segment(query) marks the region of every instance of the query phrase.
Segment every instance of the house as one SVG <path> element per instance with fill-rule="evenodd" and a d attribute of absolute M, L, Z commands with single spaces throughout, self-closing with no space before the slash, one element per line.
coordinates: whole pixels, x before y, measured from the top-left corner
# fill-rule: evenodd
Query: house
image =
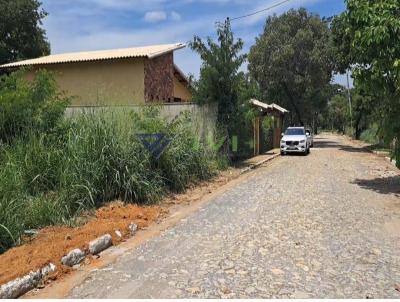
<path fill-rule="evenodd" d="M 27 79 L 32 78 L 37 70 L 44 69 L 54 72 L 59 88 L 68 95 L 73 97 L 71 107 L 114 106 L 120 106 L 139 105 L 148 103 L 189 102 L 192 97 L 188 79 L 184 74 L 174 63 L 173 55 L 174 51 L 184 48 L 185 44 L 170 44 L 131 48 L 72 53 L 56 54 L 38 58 L 11 63 L 0 66 L 1 69 L 13 70 L 26 67 Z"/>

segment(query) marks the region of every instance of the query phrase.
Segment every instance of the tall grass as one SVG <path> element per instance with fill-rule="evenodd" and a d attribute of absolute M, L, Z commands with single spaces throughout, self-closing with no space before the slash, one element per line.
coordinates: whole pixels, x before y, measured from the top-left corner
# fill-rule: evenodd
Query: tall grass
<path fill-rule="evenodd" d="M 199 139 L 195 126 L 189 114 L 183 114 L 171 122 L 161 118 L 158 108 L 151 107 L 135 112 L 112 111 L 108 112 L 86 113 L 64 120 L 48 133 L 35 132 L 0 147 L 0 252 L 18 243 L 24 230 L 56 224 L 65 223 L 85 210 L 96 208 L 115 199 L 144 204 L 158 202 L 167 191 L 182 191 L 191 183 L 206 179 L 212 176 L 217 167 L 217 156 L 215 151 Z M 137 138 L 140 133 L 162 133 L 171 139 L 171 143 L 158 160 L 154 159 Z"/>

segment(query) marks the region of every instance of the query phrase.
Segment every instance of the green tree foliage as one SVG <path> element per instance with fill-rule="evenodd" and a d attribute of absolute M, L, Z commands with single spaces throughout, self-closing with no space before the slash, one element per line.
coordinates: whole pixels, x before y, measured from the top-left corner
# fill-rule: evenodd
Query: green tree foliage
<path fill-rule="evenodd" d="M 331 130 L 335 130 L 344 133 L 352 133 L 359 140 L 361 133 L 372 125 L 371 121 L 374 112 L 371 97 L 365 93 L 362 89 L 357 88 L 353 88 L 350 90 L 351 100 L 351 114 L 350 111 L 349 98 L 347 88 L 337 84 L 332 84 L 327 96 L 328 102 L 327 110 L 323 112 L 324 121 L 323 122 L 323 127 Z"/>
<path fill-rule="evenodd" d="M 261 95 L 258 84 L 257 83 L 250 73 L 240 72 L 238 73 L 239 83 L 239 101 L 241 104 L 248 103 L 246 102 L 253 98 L 256 99 L 261 99 Z"/>
<path fill-rule="evenodd" d="M 370 97 L 377 112 L 380 117 L 381 130 L 387 142 L 395 141 L 395 157 L 400 167 L 400 38 L 400 2 L 396 0 L 379 0 L 375 1 L 365 0 L 347 0 L 347 10 L 333 22 L 333 29 L 335 46 L 339 53 L 340 68 L 352 68 L 356 86 L 363 90 Z"/>
<path fill-rule="evenodd" d="M 0 77 L 0 142 L 9 142 L 18 137 L 23 137 L 28 135 L 32 132 L 48 132 L 52 130 L 63 115 L 69 100 L 58 91 L 58 87 L 52 74 L 44 69 L 35 74 L 34 80 L 30 81 L 25 80 L 24 75 L 24 71 L 20 71 L 7 76 Z"/>
<path fill-rule="evenodd" d="M 329 101 L 328 108 L 328 124 L 331 130 L 338 130 L 344 134 L 346 129 L 346 125 L 348 125 L 349 117 L 349 111 L 348 100 L 346 96 L 342 94 L 337 94 Z"/>
<path fill-rule="evenodd" d="M 332 60 L 332 50 L 330 46 L 330 32 L 327 24 L 318 15 L 310 14 L 304 9 L 298 10 L 291 10 L 280 16 L 272 16 L 267 19 L 263 32 L 256 40 L 255 45 L 251 48 L 249 56 L 249 69 L 251 74 L 257 81 L 264 98 L 281 105 L 294 113 L 298 123 L 303 124 L 312 122 L 313 116 L 326 106 L 325 90 L 331 79 L 333 67 Z"/>
<path fill-rule="evenodd" d="M 18 60 L 32 58 L 49 54 L 50 47 L 45 35 L 45 31 L 41 28 L 42 20 L 47 14 L 44 10 L 40 8 L 41 3 L 36 0 L 0 0 L 0 64 L 3 64 Z"/>
<path fill-rule="evenodd" d="M 367 130 L 368 127 L 371 126 L 371 118 L 374 117 L 373 113 L 374 99 L 366 93 L 360 88 L 357 87 L 351 90 L 352 104 L 352 118 L 353 122 L 354 134 L 356 139 L 360 139 L 360 136 L 363 131 Z"/>
<path fill-rule="evenodd" d="M 196 85 L 197 87 L 193 98 L 200 103 L 215 103 L 218 107 L 218 121 L 220 126 L 230 133 L 238 116 L 239 98 L 239 83 L 241 79 L 238 74 L 238 70 L 247 57 L 241 53 L 243 43 L 241 39 L 235 39 L 231 28 L 229 18 L 223 23 L 217 23 L 217 31 L 218 41 L 216 42 L 209 37 L 206 42 L 196 35 L 189 45 L 193 50 L 199 54 L 202 60 L 202 64 L 200 72 L 200 78 Z"/>

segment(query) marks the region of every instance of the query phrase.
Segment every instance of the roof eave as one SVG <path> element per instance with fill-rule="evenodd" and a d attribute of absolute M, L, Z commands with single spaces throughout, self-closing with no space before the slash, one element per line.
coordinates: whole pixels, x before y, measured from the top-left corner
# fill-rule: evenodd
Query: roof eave
<path fill-rule="evenodd" d="M 154 53 L 146 56 L 147 58 L 152 59 L 163 55 L 169 53 L 186 47 L 186 44 L 184 43 L 180 43 L 175 46 L 170 48 L 169 49 Z"/>
<path fill-rule="evenodd" d="M 112 55 L 108 57 L 90 58 L 85 59 L 85 58 L 78 59 L 64 60 L 46 61 L 48 62 L 42 60 L 51 56 L 52 55 L 39 58 L 19 61 L 20 62 L 14 62 L 1 65 L 0 69 L 17 68 L 29 66 L 36 66 L 56 64 L 63 64 L 83 62 L 90 62 L 112 60 L 120 59 L 137 58 L 147 58 L 152 59 L 157 57 L 186 47 L 186 44 L 182 43 L 178 43 L 173 45 L 168 48 L 161 51 L 151 53 L 142 55 L 128 55 L 124 56 Z M 37 62 L 34 60 L 39 60 L 37 59 L 42 59 L 41 61 Z"/>

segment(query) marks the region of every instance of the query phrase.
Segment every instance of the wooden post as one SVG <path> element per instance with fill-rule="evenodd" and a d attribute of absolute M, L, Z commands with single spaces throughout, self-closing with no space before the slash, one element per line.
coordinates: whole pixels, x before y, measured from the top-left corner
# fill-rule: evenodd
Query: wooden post
<path fill-rule="evenodd" d="M 255 156 L 260 154 L 260 117 L 256 117 L 254 123 L 254 154 Z"/>
<path fill-rule="evenodd" d="M 283 122 L 282 117 L 283 116 L 277 115 L 273 118 L 275 119 L 274 126 L 274 133 L 273 144 L 273 148 L 279 148 L 280 146 L 280 141 L 282 129 Z"/>

